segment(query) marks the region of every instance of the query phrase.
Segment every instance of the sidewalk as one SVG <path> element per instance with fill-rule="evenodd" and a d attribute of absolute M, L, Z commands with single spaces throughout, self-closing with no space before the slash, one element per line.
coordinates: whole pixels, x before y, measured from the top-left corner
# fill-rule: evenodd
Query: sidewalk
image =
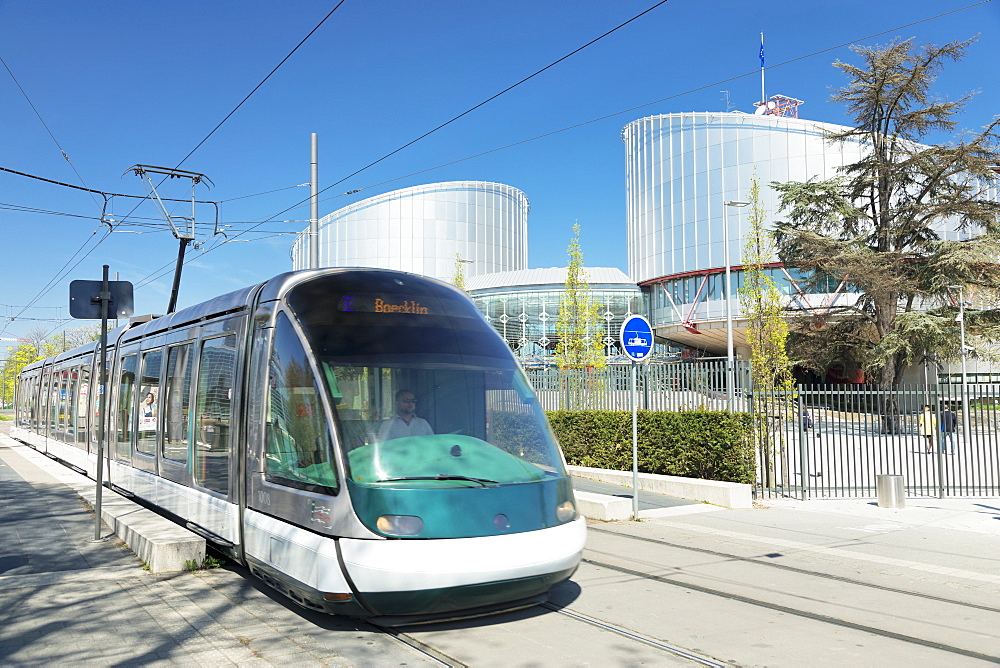
<path fill-rule="evenodd" d="M 1000 536 L 1000 498 L 993 497 L 979 498 L 938 498 L 917 497 L 905 499 L 905 508 L 880 508 L 875 499 L 813 499 L 805 501 L 794 499 L 763 499 L 758 502 L 759 507 L 840 514 L 886 522 L 893 522 L 910 526 L 975 532 Z"/>
<path fill-rule="evenodd" d="M 51 475 L 69 470 L 2 433 L 0 437 L 0 666 L 268 666 L 275 665 L 334 666 L 422 664 L 422 658 L 392 638 L 352 620 L 305 611 L 282 599 L 235 565 L 209 570 L 156 576 L 144 570 L 138 558 L 112 536 L 105 542 L 92 543 L 95 518 L 76 493 Z M 111 532 L 103 525 L 102 536 Z"/>

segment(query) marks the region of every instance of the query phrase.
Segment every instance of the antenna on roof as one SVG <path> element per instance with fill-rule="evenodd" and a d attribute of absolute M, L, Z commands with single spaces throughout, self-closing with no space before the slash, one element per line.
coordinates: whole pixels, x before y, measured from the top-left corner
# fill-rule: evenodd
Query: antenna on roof
<path fill-rule="evenodd" d="M 730 91 L 726 90 L 719 91 L 724 93 L 724 99 L 726 104 L 725 108 L 725 112 L 730 112 L 732 108 L 732 105 L 730 101 Z"/>

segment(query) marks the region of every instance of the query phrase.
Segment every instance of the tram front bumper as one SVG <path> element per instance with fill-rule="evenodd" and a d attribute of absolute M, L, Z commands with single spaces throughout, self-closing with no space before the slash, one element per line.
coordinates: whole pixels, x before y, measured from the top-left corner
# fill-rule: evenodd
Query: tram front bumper
<path fill-rule="evenodd" d="M 376 613 L 382 615 L 400 615 L 443 612 L 476 608 L 541 597 L 554 586 L 570 577 L 580 562 L 586 534 L 586 519 L 579 517 L 569 523 L 548 529 L 500 536 L 433 540 L 390 540 L 382 541 L 342 539 L 340 543 L 345 568 L 363 602 Z"/>

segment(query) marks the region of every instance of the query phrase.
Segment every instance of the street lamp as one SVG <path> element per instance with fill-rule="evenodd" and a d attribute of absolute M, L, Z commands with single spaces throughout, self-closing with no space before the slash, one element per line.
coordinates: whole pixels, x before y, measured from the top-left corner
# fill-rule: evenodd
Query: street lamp
<path fill-rule="evenodd" d="M 962 398 L 963 434 L 964 438 L 967 444 L 970 439 L 970 430 L 968 404 L 967 379 L 967 367 L 966 360 L 967 352 L 965 332 L 964 313 L 965 304 L 964 295 L 964 287 L 961 285 L 948 285 L 948 290 L 959 290 L 959 304 L 960 312 L 956 319 L 960 326 L 960 338 L 962 373 L 962 390 L 961 394 Z"/>
<path fill-rule="evenodd" d="M 726 375 L 728 408 L 730 412 L 734 412 L 735 394 L 735 363 L 734 340 L 732 311 L 731 270 L 730 253 L 729 249 L 730 243 L 730 237 L 728 219 L 728 207 L 735 207 L 740 208 L 748 206 L 751 202 L 734 200 L 724 202 L 725 206 L 724 213 L 724 254 L 725 276 L 725 304 L 727 339 L 727 354 Z"/>

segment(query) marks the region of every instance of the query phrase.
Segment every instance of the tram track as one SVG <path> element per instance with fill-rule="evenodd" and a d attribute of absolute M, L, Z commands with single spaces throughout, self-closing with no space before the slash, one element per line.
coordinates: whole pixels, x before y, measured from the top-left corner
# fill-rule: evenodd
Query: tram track
<path fill-rule="evenodd" d="M 606 530 L 590 526 L 588 531 L 662 546 L 762 566 L 787 572 L 819 578 L 890 593 L 898 594 L 951 605 L 1000 614 L 1000 607 L 991 606 L 956 600 L 930 594 L 878 584 L 856 579 L 788 565 L 711 549 L 691 546 L 660 539 Z"/>
<path fill-rule="evenodd" d="M 643 644 L 687 660 L 700 665 L 722 668 L 730 665 L 691 651 L 630 630 L 620 626 L 550 603 L 542 603 L 541 607 L 566 616 L 591 626 Z"/>
<path fill-rule="evenodd" d="M 537 606 L 588 626 L 643 645 L 695 664 L 715 668 L 724 668 L 730 664 L 697 653 L 690 650 L 632 630 L 550 602 L 545 602 Z M 452 668 L 468 668 L 469 664 L 447 654 L 410 634 L 393 627 L 387 627 L 367 622 L 376 632 L 390 637 L 426 658 Z"/>
<path fill-rule="evenodd" d="M 448 655 L 407 633 L 402 632 L 395 628 L 382 626 L 368 622 L 367 624 L 372 627 L 375 631 L 391 638 L 426 658 L 450 668 L 469 668 L 467 664 L 454 657 Z"/>
<path fill-rule="evenodd" d="M 589 558 L 583 558 L 582 563 L 649 581 L 723 598 L 741 603 L 822 623 L 841 627 L 957 655 L 1000 665 L 1000 656 L 986 653 L 875 626 L 812 611 L 726 590 L 695 583 L 676 576 L 666 577 L 645 572 L 638 569 Z"/>

